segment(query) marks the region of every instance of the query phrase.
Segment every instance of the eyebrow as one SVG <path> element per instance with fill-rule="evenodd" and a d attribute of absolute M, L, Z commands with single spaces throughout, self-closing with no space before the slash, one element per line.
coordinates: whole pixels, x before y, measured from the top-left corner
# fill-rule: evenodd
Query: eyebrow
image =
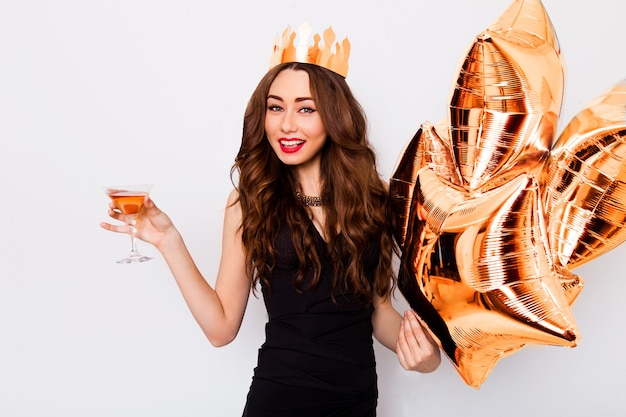
<path fill-rule="evenodd" d="M 299 97 L 295 99 L 296 102 L 307 101 L 309 100 L 314 101 L 312 97 Z M 279 96 L 273 95 L 269 94 L 271 95 L 268 95 L 267 99 L 274 99 L 280 101 L 285 101 Z"/>

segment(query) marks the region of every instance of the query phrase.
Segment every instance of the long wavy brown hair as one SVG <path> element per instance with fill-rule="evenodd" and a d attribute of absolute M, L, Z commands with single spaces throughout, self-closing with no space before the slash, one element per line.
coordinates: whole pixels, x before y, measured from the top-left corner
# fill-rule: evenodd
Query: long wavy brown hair
<path fill-rule="evenodd" d="M 327 247 L 335 266 L 333 290 L 352 291 L 370 303 L 374 293 L 387 297 L 395 281 L 392 265 L 394 247 L 387 189 L 377 170 L 375 153 L 367 137 L 367 121 L 361 106 L 354 97 L 343 77 L 316 65 L 297 63 L 286 63 L 273 68 L 263 78 L 250 98 L 245 112 L 241 146 L 231 171 L 231 178 L 236 185 L 242 210 L 242 239 L 253 287 L 261 280 L 271 288 L 268 277 L 275 264 L 277 253 L 274 243 L 280 227 L 286 222 L 291 231 L 300 266 L 295 281 L 296 288 L 301 291 L 306 268 L 313 268 L 313 280 L 307 285 L 315 286 L 320 278 L 321 264 L 307 210 L 294 196 L 294 190 L 300 188 L 294 169 L 280 161 L 271 147 L 265 133 L 264 125 L 269 89 L 278 74 L 287 69 L 304 71 L 309 75 L 311 93 L 327 133 L 327 141 L 322 150 L 321 166 L 322 184 L 321 198 L 324 202 L 325 222 L 323 235 L 327 237 Z M 374 272 L 368 271 L 374 282 L 368 280 L 363 262 L 368 243 L 377 240 L 381 249 Z"/>

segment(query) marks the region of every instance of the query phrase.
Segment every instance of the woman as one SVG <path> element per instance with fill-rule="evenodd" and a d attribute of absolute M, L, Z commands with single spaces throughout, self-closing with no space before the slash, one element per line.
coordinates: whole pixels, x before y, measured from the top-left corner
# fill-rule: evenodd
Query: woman
<path fill-rule="evenodd" d="M 216 346 L 226 345 L 234 339 L 240 327 L 250 291 L 260 285 L 269 318 L 266 328 L 266 340 L 261 349 L 243 416 L 376 416 L 377 388 L 372 335 L 386 347 L 396 352 L 403 368 L 423 372 L 435 371 L 440 362 L 439 349 L 411 311 L 402 316 L 391 305 L 393 243 L 386 185 L 377 174 L 375 155 L 367 139 L 365 115 L 342 76 L 319 65 L 287 61 L 273 67 L 260 82 L 250 100 L 245 113 L 242 143 L 231 174 L 238 177 L 238 185 L 228 198 L 224 222 L 221 260 L 214 288 L 209 285 L 195 265 L 179 233 L 169 218 L 147 197 L 137 223 L 137 237 L 153 244 L 165 258 L 193 315 L 211 343 Z M 104 229 L 127 233 L 126 226 L 103 223 Z M 112 206 L 109 211 L 111 218 L 124 221 L 124 216 Z"/>

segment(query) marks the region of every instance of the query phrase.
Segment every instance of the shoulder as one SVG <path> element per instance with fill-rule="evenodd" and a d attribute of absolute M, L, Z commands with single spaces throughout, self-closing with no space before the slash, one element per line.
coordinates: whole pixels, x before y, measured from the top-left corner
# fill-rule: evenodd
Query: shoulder
<path fill-rule="evenodd" d="M 233 189 L 229 194 L 227 200 L 227 205 L 228 207 L 232 206 L 236 204 L 238 205 L 239 203 L 239 194 L 237 190 L 235 189 Z"/>
<path fill-rule="evenodd" d="M 242 217 L 242 211 L 240 202 L 239 198 L 239 194 L 237 190 L 233 189 L 229 194 L 227 200 L 225 210 L 225 222 L 238 225 L 241 221 Z"/>

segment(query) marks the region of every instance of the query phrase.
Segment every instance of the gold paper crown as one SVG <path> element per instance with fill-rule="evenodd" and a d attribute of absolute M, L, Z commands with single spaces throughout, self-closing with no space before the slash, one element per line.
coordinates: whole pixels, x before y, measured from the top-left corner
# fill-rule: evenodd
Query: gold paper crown
<path fill-rule="evenodd" d="M 309 37 L 312 31 L 311 27 L 307 22 L 298 27 L 299 43 L 296 47 L 294 43 L 296 33 L 288 26 L 283 33 L 282 39 L 277 36 L 274 45 L 274 50 L 270 60 L 270 69 L 279 64 L 289 62 L 298 62 L 314 64 L 325 68 L 346 77 L 348 70 L 348 60 L 351 46 L 347 36 L 341 43 L 335 42 L 336 37 L 334 32 L 331 27 L 327 28 L 323 34 L 323 46 L 319 34 L 314 34 L 314 43 L 312 47 L 308 45 Z"/>

